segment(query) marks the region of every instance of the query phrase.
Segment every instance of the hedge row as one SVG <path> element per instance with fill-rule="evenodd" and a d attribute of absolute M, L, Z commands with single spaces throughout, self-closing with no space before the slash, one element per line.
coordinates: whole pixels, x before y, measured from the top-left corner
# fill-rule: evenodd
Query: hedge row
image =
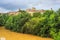
<path fill-rule="evenodd" d="M 3 24 L 4 24 L 6 29 L 8 29 L 12 31 L 24 33 L 36 35 L 46 37 L 50 37 L 55 39 L 53 40 L 57 40 L 58 39 L 59 40 L 60 39 L 60 35 L 59 37 L 60 33 L 60 9 L 57 11 L 51 10 L 47 10 L 42 14 L 41 15 L 38 11 L 38 13 L 34 13 L 32 17 L 29 13 L 23 11 L 23 12 L 20 13 L 22 14 L 8 16 L 5 16 L 5 18 L 3 17 L 1 17 L 0 21 L 1 19 L 0 24 L 0 25 Z M 6 20 L 4 22 L 6 23 L 2 23 L 3 20 L 2 19 Z M 59 35 L 57 35 L 58 33 Z"/>

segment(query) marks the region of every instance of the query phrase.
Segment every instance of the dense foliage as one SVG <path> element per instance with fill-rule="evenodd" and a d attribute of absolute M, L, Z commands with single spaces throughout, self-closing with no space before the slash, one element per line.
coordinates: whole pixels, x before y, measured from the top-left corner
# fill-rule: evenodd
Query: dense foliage
<path fill-rule="evenodd" d="M 0 13 L 0 26 L 6 25 L 5 24 L 6 22 L 9 17 L 8 14 L 6 14 Z"/>
<path fill-rule="evenodd" d="M 10 16 L 8 20 L 6 21 L 5 28 L 12 30 L 12 31 L 21 32 L 21 29 L 24 24 L 31 18 L 29 14 L 27 13 L 21 13 L 23 14 L 19 14 L 15 16 L 15 15 Z"/>
<path fill-rule="evenodd" d="M 59 40 L 60 38 L 60 9 L 57 11 L 51 10 L 47 10 L 42 14 L 38 12 L 32 14 L 34 15 L 32 16 L 28 13 L 24 11 L 20 11 L 22 12 L 17 15 L 12 15 L 10 16 L 6 14 L 0 14 L 0 25 L 5 25 L 5 28 L 16 32 L 20 32 L 30 34 L 36 35 L 44 37 L 50 37 L 55 39 L 53 40 Z"/>

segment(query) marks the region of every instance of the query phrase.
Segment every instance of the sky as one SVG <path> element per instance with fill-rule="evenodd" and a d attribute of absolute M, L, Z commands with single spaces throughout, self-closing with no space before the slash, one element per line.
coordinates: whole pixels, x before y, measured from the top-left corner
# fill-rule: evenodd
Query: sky
<path fill-rule="evenodd" d="M 49 9 L 53 8 L 53 10 L 56 10 L 60 8 L 60 0 L 0 0 L 0 12 L 3 12 L 14 11 L 18 10 L 19 8 L 25 10 L 25 9 L 35 7 L 37 9 Z"/>

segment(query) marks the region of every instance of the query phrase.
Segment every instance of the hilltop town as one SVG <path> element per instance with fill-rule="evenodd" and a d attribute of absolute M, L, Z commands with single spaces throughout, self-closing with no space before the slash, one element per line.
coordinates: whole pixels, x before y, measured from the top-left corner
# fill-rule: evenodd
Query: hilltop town
<path fill-rule="evenodd" d="M 34 7 L 30 8 L 29 8 L 25 10 L 23 10 L 32 15 L 34 14 L 32 13 L 39 12 L 42 14 L 46 11 L 42 9 L 40 10 L 38 10 Z M 9 13 L 9 15 L 16 15 L 20 13 L 21 9 L 18 9 L 18 11 L 11 11 L 6 13 Z"/>

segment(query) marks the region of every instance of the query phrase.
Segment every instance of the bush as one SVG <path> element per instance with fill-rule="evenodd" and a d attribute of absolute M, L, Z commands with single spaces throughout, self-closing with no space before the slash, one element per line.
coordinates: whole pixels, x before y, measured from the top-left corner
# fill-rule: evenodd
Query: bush
<path fill-rule="evenodd" d="M 37 13 L 33 13 L 33 17 L 41 17 L 43 15 L 39 12 L 35 12 Z"/>
<path fill-rule="evenodd" d="M 10 16 L 8 20 L 6 21 L 5 28 L 8 29 L 12 30 L 13 20 L 13 16 Z"/>
<path fill-rule="evenodd" d="M 55 40 L 60 40 L 60 31 L 58 32 L 57 33 L 55 28 L 51 28 L 50 33 L 51 37 Z"/>
<path fill-rule="evenodd" d="M 54 39 L 55 40 L 60 40 L 60 32 L 59 32 L 55 34 Z"/>
<path fill-rule="evenodd" d="M 15 16 L 14 15 L 10 16 L 5 25 L 5 28 L 12 30 L 12 31 L 21 32 L 21 29 L 24 24 L 30 19 L 30 15 L 26 13 L 21 13 L 23 14 L 19 14 Z"/>
<path fill-rule="evenodd" d="M 35 34 L 33 35 L 44 36 L 48 36 L 48 33 L 47 33 L 49 30 L 49 26 L 46 25 L 46 17 L 42 17 L 40 18 L 36 17 L 34 18 L 33 18 L 27 22 L 26 23 L 22 28 L 22 32 L 24 33 Z"/>
<path fill-rule="evenodd" d="M 1 27 L 4 23 L 4 20 L 2 14 L 0 14 L 0 25 Z"/>
<path fill-rule="evenodd" d="M 1 13 L 0 16 L 0 26 L 6 25 L 5 24 L 9 16 L 7 15 L 9 14 L 5 14 Z"/>
<path fill-rule="evenodd" d="M 27 22 L 26 23 L 22 28 L 22 32 L 25 33 L 29 33 L 33 34 L 34 32 L 34 28 L 37 27 L 38 24 L 40 19 L 38 18 L 33 18 Z M 36 19 L 37 19 L 37 20 L 36 21 Z"/>

